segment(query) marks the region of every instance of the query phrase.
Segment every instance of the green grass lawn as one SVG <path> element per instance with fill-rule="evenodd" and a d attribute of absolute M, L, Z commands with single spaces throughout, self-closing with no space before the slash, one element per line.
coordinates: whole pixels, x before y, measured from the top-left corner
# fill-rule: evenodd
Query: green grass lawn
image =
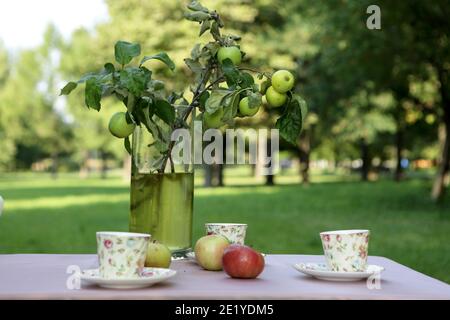
<path fill-rule="evenodd" d="M 450 283 L 450 197 L 445 198 L 445 204 L 435 205 L 429 198 L 430 180 L 416 179 L 398 183 L 385 180 L 377 182 L 363 183 L 350 180 L 343 181 L 333 176 L 322 176 L 312 177 L 316 182 L 307 187 L 299 185 L 297 176 L 288 176 L 277 178 L 283 185 L 268 187 L 257 185 L 255 181 L 240 173 L 228 175 L 225 182 L 236 186 L 212 189 L 197 187 L 195 197 L 194 240 L 202 235 L 204 222 L 241 222 L 249 224 L 247 243 L 267 253 L 321 254 L 322 250 L 318 232 L 332 229 L 367 228 L 372 231 L 370 254 L 384 256 Z M 46 176 L 8 174 L 0 179 L 0 193 L 6 200 L 4 212 L 0 219 L 0 253 L 95 253 L 95 232 L 99 230 L 128 230 L 128 184 L 118 178 L 81 180 L 70 174 L 54 181 Z"/>

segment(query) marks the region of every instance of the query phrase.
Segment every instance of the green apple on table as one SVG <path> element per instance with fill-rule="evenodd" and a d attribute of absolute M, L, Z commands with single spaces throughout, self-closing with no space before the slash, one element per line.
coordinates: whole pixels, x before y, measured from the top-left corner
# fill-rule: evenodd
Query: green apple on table
<path fill-rule="evenodd" d="M 212 271 L 218 271 L 222 270 L 222 258 L 224 251 L 231 243 L 224 237 L 220 235 L 208 235 L 203 237 L 198 240 L 195 246 L 195 256 L 197 261 L 200 266 L 207 270 Z"/>
<path fill-rule="evenodd" d="M 165 245 L 154 240 L 155 241 L 150 242 L 148 246 L 146 258 L 145 263 L 145 267 L 165 268 L 169 268 L 171 261 L 171 252 L 169 248 Z"/>

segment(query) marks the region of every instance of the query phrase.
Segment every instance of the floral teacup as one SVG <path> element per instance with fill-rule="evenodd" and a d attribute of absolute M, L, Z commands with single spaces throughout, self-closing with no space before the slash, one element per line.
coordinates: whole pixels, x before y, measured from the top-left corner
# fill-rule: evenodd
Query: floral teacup
<path fill-rule="evenodd" d="M 97 242 L 97 251 L 99 263 L 99 272 L 100 276 L 106 279 L 131 278 L 139 278 L 144 268 L 147 251 L 151 236 L 148 234 L 121 232 L 96 232 Z"/>
<path fill-rule="evenodd" d="M 337 231 L 329 231 L 320 233 L 325 257 L 329 269 L 333 271 L 344 272 L 352 272 L 365 271 L 367 266 L 368 246 L 370 231 L 368 230 L 339 230 Z"/>
<path fill-rule="evenodd" d="M 247 224 L 227 223 L 206 223 L 205 226 L 207 235 L 214 234 L 221 235 L 225 237 L 233 244 L 238 244 L 243 245 L 245 241 L 246 232 Z"/>

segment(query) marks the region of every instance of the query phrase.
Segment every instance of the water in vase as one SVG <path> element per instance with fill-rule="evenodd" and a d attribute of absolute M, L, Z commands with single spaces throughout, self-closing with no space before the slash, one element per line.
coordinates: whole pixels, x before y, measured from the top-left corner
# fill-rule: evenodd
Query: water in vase
<path fill-rule="evenodd" d="M 194 174 L 192 172 L 188 173 L 154 173 L 144 174 L 133 172 L 131 179 L 130 224 L 129 228 L 131 232 L 150 233 L 152 238 L 168 246 L 172 252 L 174 256 L 181 255 L 190 250 L 192 238 L 192 223 Z"/>

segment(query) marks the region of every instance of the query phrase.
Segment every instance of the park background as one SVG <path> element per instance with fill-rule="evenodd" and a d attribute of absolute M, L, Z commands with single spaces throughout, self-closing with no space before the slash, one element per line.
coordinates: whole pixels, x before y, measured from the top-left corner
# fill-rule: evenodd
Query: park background
<path fill-rule="evenodd" d="M 322 254 L 318 232 L 333 229 L 367 228 L 372 231 L 370 254 L 384 256 L 450 283 L 450 195 L 444 191 L 448 184 L 450 124 L 450 62 L 449 29 L 450 3 L 446 1 L 386 1 L 219 0 L 203 2 L 209 7 L 217 9 L 225 21 L 226 31 L 242 35 L 241 48 L 247 53 L 243 64 L 265 70 L 290 69 L 297 78 L 296 89 L 307 101 L 310 109 L 301 138 L 295 147 L 281 142 L 282 173 L 262 178 L 253 166 L 205 166 L 197 168 L 194 207 L 194 240 L 202 235 L 204 222 L 244 222 L 249 224 L 248 244 L 266 253 Z M 86 72 L 102 68 L 104 61 L 112 61 L 114 42 L 124 40 L 141 43 L 143 53 L 168 52 L 177 65 L 174 74 L 156 63 L 151 67 L 173 90 L 186 91 L 191 74 L 183 62 L 191 47 L 198 42 L 198 26 L 183 19 L 186 1 L 170 0 L 41 1 L 38 7 L 33 0 L 20 0 L 14 5 L 1 2 L 0 61 L 0 193 L 6 201 L 0 220 L 0 253 L 78 253 L 95 251 L 95 230 L 128 230 L 129 160 L 121 141 L 111 136 L 107 128 L 109 117 L 123 107 L 111 100 L 100 113 L 85 109 L 81 90 L 66 99 L 58 96 L 64 81 L 77 79 Z M 261 110 L 253 119 L 239 121 L 240 128 L 273 127 L 273 114 Z M 381 9 L 381 30 L 368 30 L 366 7 L 376 3 Z M 15 44 L 15 35 L 35 35 L 28 45 Z M 68 30 L 63 17 L 80 24 Z M 48 24 L 41 33 L 37 22 Z"/>

